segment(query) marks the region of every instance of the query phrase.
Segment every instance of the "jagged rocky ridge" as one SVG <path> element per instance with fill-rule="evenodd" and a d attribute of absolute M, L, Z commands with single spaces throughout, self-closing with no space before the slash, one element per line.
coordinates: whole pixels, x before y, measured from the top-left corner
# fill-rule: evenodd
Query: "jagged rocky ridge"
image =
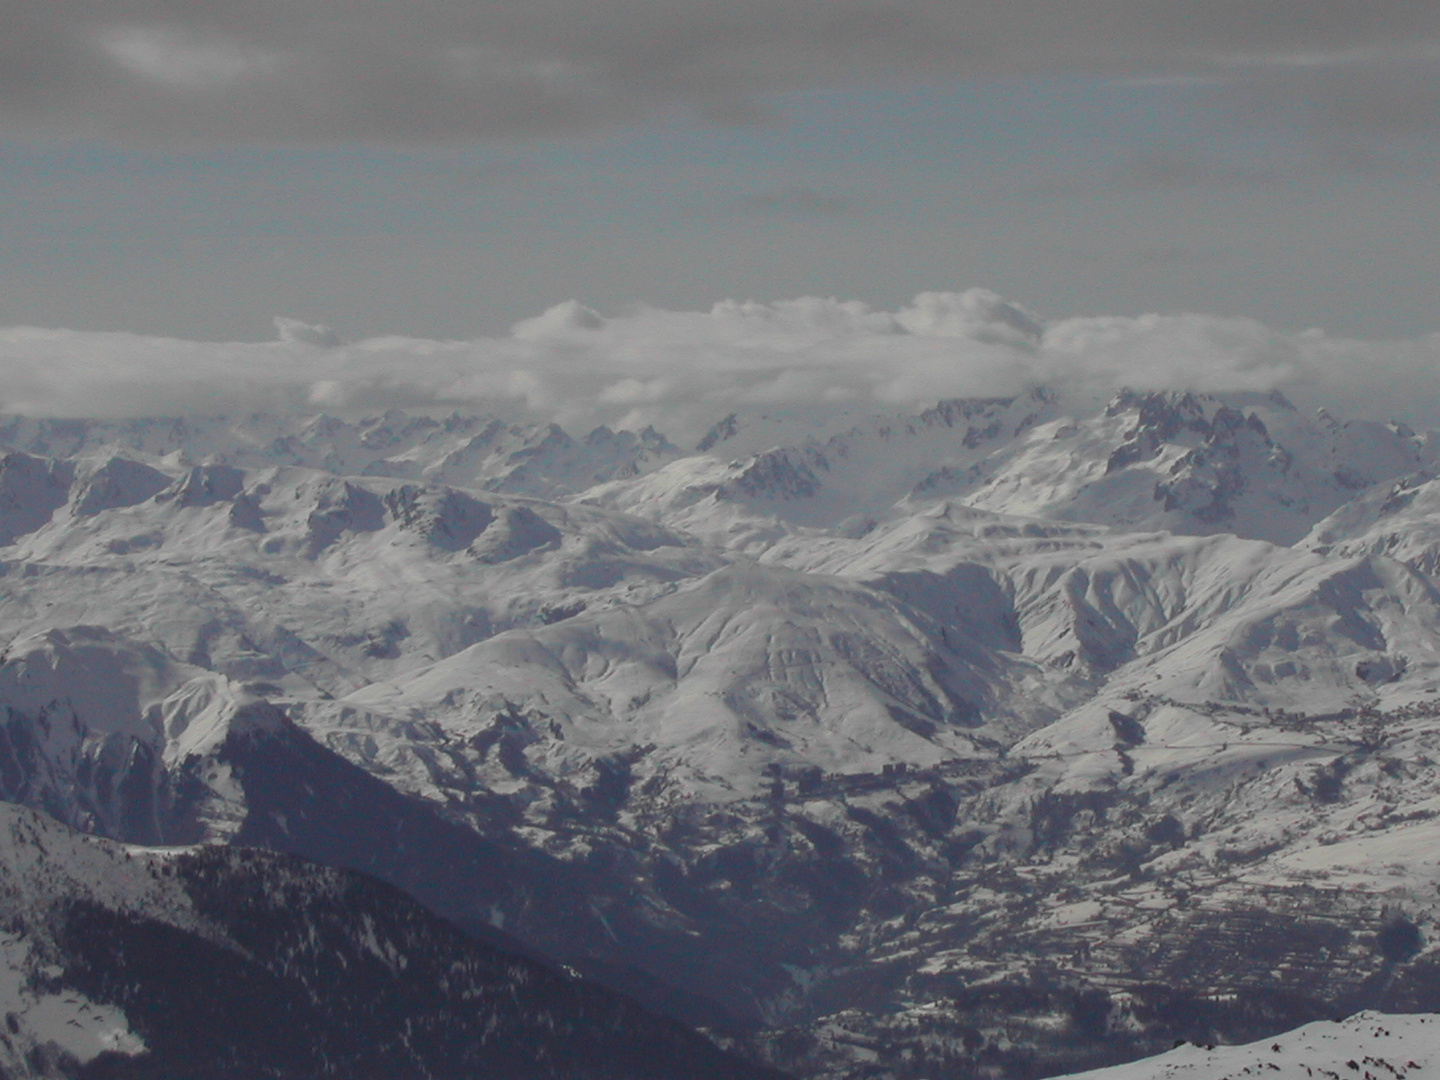
<path fill-rule="evenodd" d="M 1435 438 L 1400 426 L 1304 417 L 1281 398 L 1127 393 L 1093 405 L 1038 392 L 1014 400 L 950 402 L 910 416 L 834 418 L 819 428 L 782 415 L 730 417 L 688 456 L 653 435 L 569 435 L 477 418 L 284 419 L 115 423 L 14 420 L 0 468 L 3 661 L 0 793 L 97 832 L 136 842 L 232 841 L 362 868 L 404 888 L 473 934 L 502 932 L 796 1071 L 818 1076 L 1024 1074 L 1116 1059 L 1187 1037 L 1244 1037 L 1360 1005 L 1431 1007 L 1435 788 L 1438 595 L 1428 559 Z"/>

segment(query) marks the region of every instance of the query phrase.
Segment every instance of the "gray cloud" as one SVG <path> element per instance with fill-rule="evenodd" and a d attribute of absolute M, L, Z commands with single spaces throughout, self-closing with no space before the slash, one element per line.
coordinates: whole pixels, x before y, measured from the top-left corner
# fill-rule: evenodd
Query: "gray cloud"
<path fill-rule="evenodd" d="M 1130 154 L 1105 167 L 1040 178 L 1030 190 L 1043 195 L 1064 195 L 1111 190 L 1147 192 L 1178 191 L 1201 188 L 1253 188 L 1314 171 L 1315 163 L 1306 161 L 1303 165 L 1274 165 L 1262 167 L 1235 164 L 1210 157 L 1167 147 L 1156 147 L 1139 153 Z"/>
<path fill-rule="evenodd" d="M 1130 75 L 1218 75 L 1255 92 L 1305 101 L 1319 124 L 1384 130 L 1433 129 L 1440 92 L 1440 6 L 1429 0 L 1012 0 L 703 0 L 532 0 L 511 4 L 447 0 L 73 0 L 64 3 L 0 2 L 0 113 L 10 133 L 85 133 L 144 138 L 445 141 L 583 131 L 680 107 L 726 123 L 763 119 L 763 98 L 784 91 L 881 79 L 904 80 L 1075 71 Z"/>
<path fill-rule="evenodd" d="M 796 185 L 747 194 L 735 199 L 733 205 L 739 210 L 753 214 L 804 217 L 842 217 L 855 213 L 856 207 L 852 201 L 843 197 L 823 192 L 811 187 Z"/>
<path fill-rule="evenodd" d="M 1179 243 L 1165 243 L 1142 248 L 1134 254 L 1135 261 L 1143 265 L 1160 267 L 1187 266 L 1212 262 L 1215 258 L 1215 253 Z"/>
<path fill-rule="evenodd" d="M 1276 170 L 1228 164 L 1165 149 L 1156 149 L 1129 157 L 1116 169 L 1109 179 L 1112 184 L 1136 190 L 1180 190 L 1203 187 L 1250 187 L 1271 182 L 1277 178 Z"/>

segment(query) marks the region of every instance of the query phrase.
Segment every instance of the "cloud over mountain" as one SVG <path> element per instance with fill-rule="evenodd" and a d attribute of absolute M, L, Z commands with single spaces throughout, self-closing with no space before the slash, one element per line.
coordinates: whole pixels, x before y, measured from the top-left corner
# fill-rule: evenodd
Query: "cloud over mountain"
<path fill-rule="evenodd" d="M 1310 404 L 1342 404 L 1352 413 L 1429 422 L 1439 420 L 1440 333 L 1408 341 L 1364 342 L 1334 337 L 1317 330 L 1288 334 L 1252 320 L 1195 315 L 1075 318 L 1044 325 L 1021 307 L 978 288 L 962 293 L 924 293 L 894 312 L 857 302 L 811 297 L 769 303 L 725 301 L 704 312 L 644 308 L 608 317 L 571 300 L 514 326 L 508 335 L 463 341 L 384 337 L 345 344 L 328 328 L 281 318 L 278 341 L 259 343 L 210 343 L 133 335 L 15 327 L 0 330 L 0 411 L 37 414 L 117 416 L 298 408 L 346 412 L 397 407 L 444 409 L 492 405 L 580 426 L 602 422 L 638 427 L 651 422 L 680 439 L 690 438 L 733 409 L 765 406 L 824 410 L 918 403 L 956 396 L 1005 396 L 1039 383 L 1097 396 L 1121 387 L 1217 391 L 1285 391 Z"/>

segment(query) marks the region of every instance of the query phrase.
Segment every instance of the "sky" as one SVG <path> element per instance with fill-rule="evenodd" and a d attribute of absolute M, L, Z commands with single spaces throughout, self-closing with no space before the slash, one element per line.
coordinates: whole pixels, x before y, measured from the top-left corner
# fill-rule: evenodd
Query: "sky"
<path fill-rule="evenodd" d="M 687 357 L 716 348 L 717 302 L 755 302 L 771 312 L 727 344 L 727 362 L 774 374 L 792 370 L 794 327 L 757 345 L 756 326 L 800 317 L 783 303 L 812 297 L 809 348 L 841 354 L 876 328 L 831 316 L 861 307 L 911 338 L 904 313 L 936 293 L 954 310 L 978 310 L 975 289 L 992 290 L 1050 328 L 1072 362 L 1110 381 L 1153 373 L 1199 385 L 1325 385 L 1362 407 L 1429 416 L 1440 248 L 1440 5 L 1428 0 L 746 0 L 488 0 L 67 0 L 63 4 L 0 0 L 0 326 L 11 327 L 0 344 L 0 408 L 75 412 L 118 408 L 115 397 L 203 408 L 246 353 L 212 349 L 187 395 L 125 395 L 126 388 L 177 384 L 143 358 L 185 353 L 172 339 L 325 351 L 303 366 L 307 399 L 384 400 L 370 365 L 378 355 L 447 355 L 459 374 L 403 379 L 403 404 L 456 395 L 465 375 L 562 410 L 554 391 L 514 391 L 521 354 L 536 385 L 584 366 L 591 398 L 630 378 L 657 402 L 694 390 Z M 864 392 L 879 401 L 1013 384 L 1048 372 L 1056 345 L 1010 343 L 1008 360 L 951 357 L 938 375 L 875 378 Z M 814 356 L 805 361 L 813 393 L 862 393 Z M 1402 364 L 1388 387 L 1336 358 L 1362 356 Z M 550 310 L 566 329 L 540 360 L 534 323 Z M 1202 339 L 1226 341 L 1179 372 L 1169 361 Z M 1090 331 L 1106 318 L 1128 319 L 1129 345 Z M 298 321 L 276 341 L 275 315 Z M 1178 337 L 1157 347 L 1157 324 Z"/>

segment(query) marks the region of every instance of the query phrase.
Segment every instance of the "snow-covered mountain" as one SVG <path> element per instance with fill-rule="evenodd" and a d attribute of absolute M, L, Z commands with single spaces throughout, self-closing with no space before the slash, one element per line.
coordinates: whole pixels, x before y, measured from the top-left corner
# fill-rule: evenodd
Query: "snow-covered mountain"
<path fill-rule="evenodd" d="M 944 402 L 918 413 L 728 416 L 689 454 L 654 432 L 587 435 L 495 418 L 293 417 L 117 422 L 6 419 L 0 430 L 0 796 L 125 843 L 258 845 L 376 874 L 476 936 L 501 933 L 800 1074 L 912 1078 L 1101 1065 L 1191 1037 L 1233 1041 L 1359 1007 L 1440 1008 L 1439 865 L 1440 649 L 1435 435 L 1299 412 L 1280 397 L 1129 393 L 1092 403 L 1038 390 L 1015 399 Z"/>
<path fill-rule="evenodd" d="M 680 454 L 678 449 L 651 428 L 637 433 L 599 427 L 578 441 L 555 425 L 513 424 L 492 416 L 452 416 L 442 419 L 392 412 L 353 422 L 330 416 L 286 417 L 260 414 L 243 417 L 174 418 L 104 421 L 11 417 L 0 422 L 0 445 L 47 457 L 69 459 L 120 456 L 181 466 L 203 463 L 248 467 L 305 466 L 344 476 L 387 476 L 538 496 L 565 494 L 610 479 L 637 475 Z"/>
<path fill-rule="evenodd" d="M 1339 421 L 1324 412 L 1307 419 L 1279 394 L 1211 397 L 1189 393 L 1123 392 L 1105 404 L 1066 400 L 1042 389 L 1017 398 L 943 402 L 918 414 L 865 419 L 840 432 L 814 434 L 809 424 L 797 424 L 802 440 L 787 444 L 785 417 L 759 417 L 747 424 L 728 416 L 701 443 L 704 454 L 676 460 L 647 475 L 602 485 L 589 497 L 631 512 L 698 523 L 719 503 L 732 503 L 800 525 L 861 527 L 868 517 L 886 513 L 900 499 L 944 498 L 997 513 L 1196 534 L 1229 532 L 1279 543 L 1294 543 L 1317 520 L 1378 481 L 1435 465 L 1440 447 L 1433 435 L 1419 435 L 1402 425 Z"/>
<path fill-rule="evenodd" d="M 98 478 L 114 477 L 123 458 L 114 458 L 74 483 L 69 501 L 50 510 L 45 521 L 21 517 L 27 530 L 6 553 L 11 574 L 0 605 L 0 621 L 10 633 L 89 623 L 156 641 L 171 655 L 237 679 L 267 681 L 296 694 L 333 694 L 362 686 L 378 676 L 441 658 L 506 628 L 561 618 L 584 608 L 644 596 L 721 565 L 717 557 L 683 535 L 645 521 L 595 510 L 391 479 L 343 478 L 311 469 L 284 467 L 250 470 L 218 465 L 191 465 L 154 492 L 156 480 L 101 501 L 117 504 L 93 511 Z"/>

